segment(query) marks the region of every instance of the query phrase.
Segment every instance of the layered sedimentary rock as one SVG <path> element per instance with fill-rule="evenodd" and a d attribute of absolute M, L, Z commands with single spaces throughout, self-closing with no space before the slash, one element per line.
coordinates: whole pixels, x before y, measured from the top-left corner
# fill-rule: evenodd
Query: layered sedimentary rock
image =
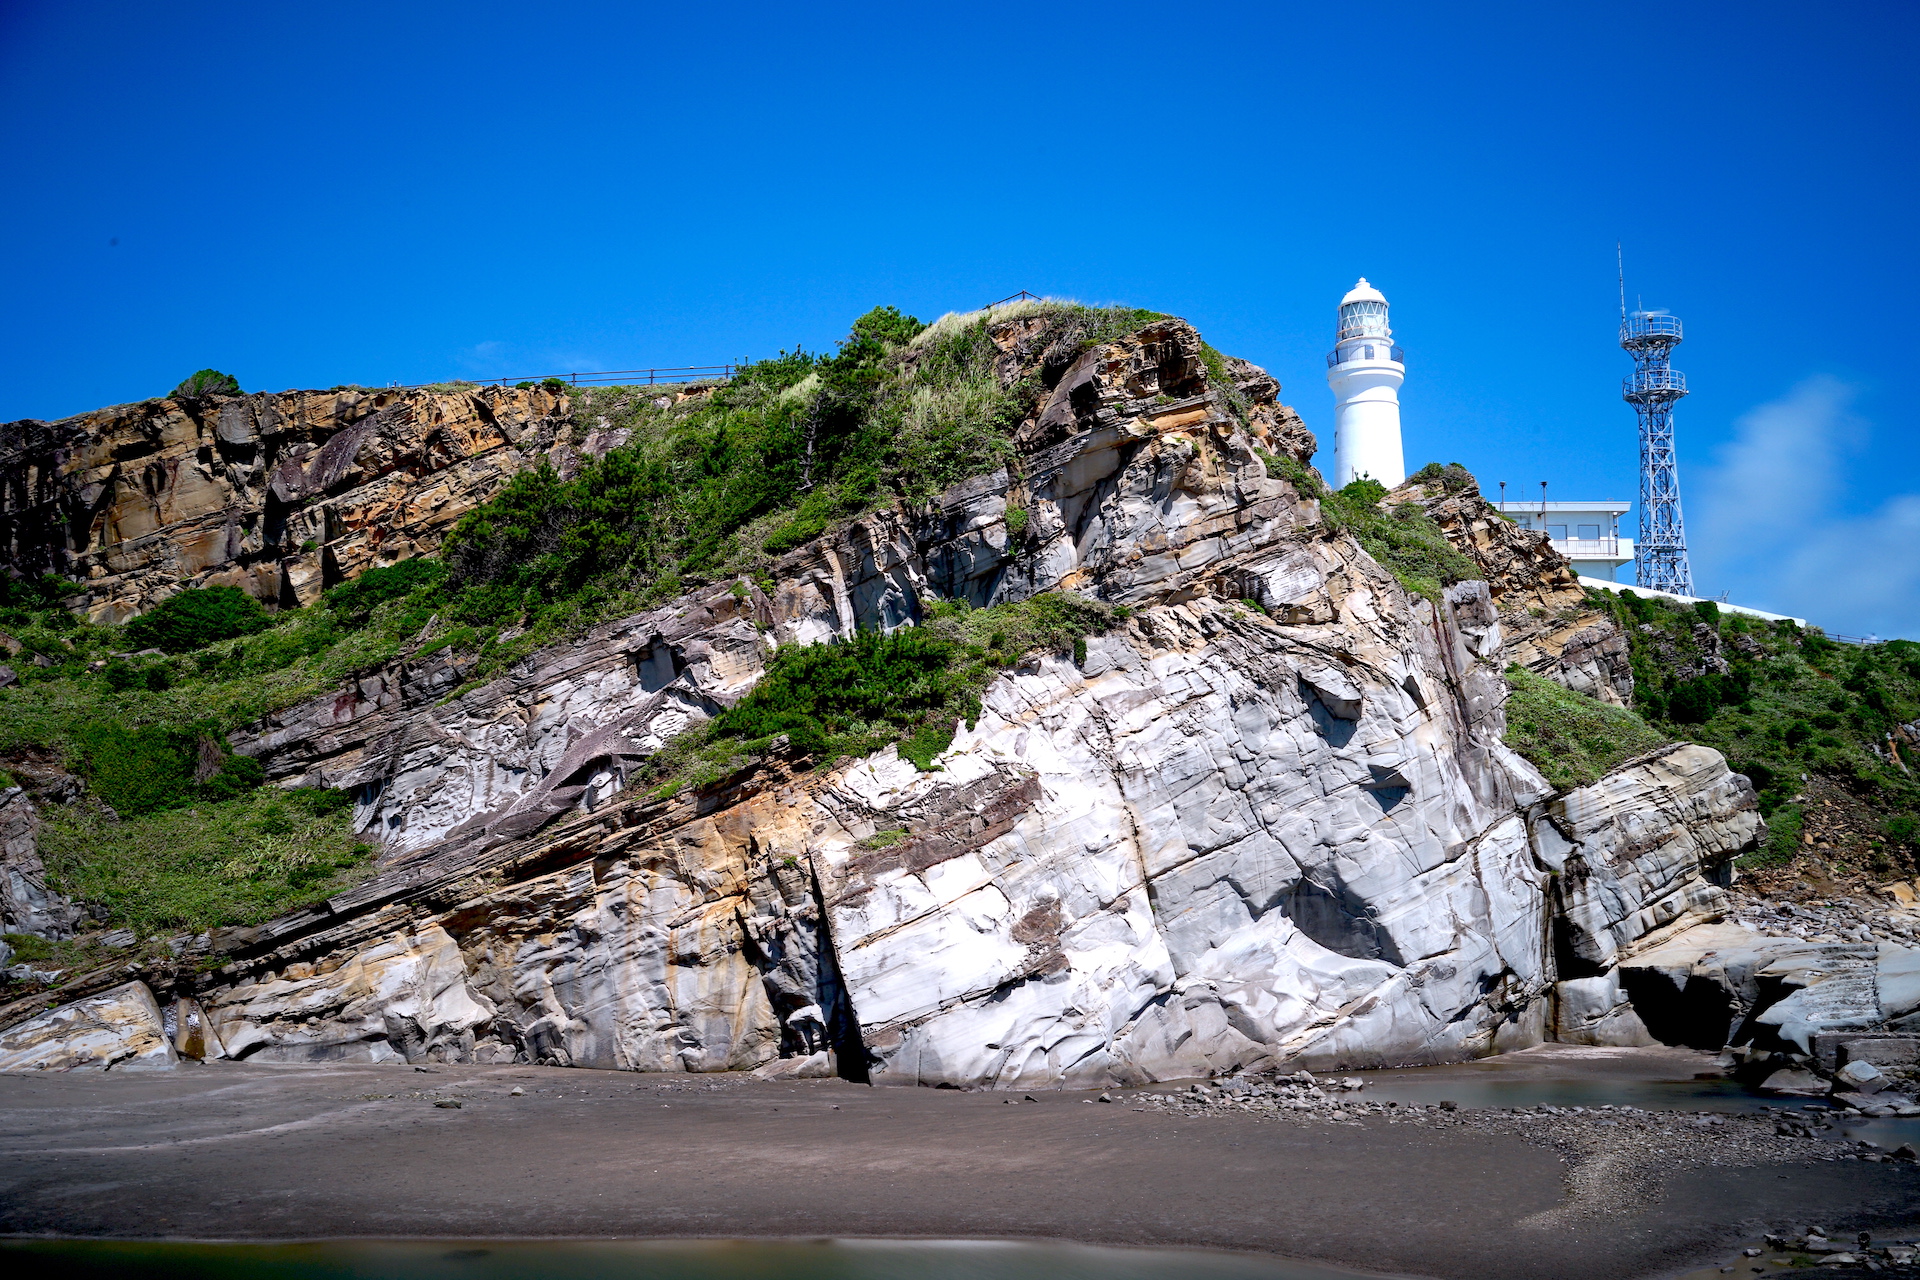
<path fill-rule="evenodd" d="M 84 914 L 77 906 L 49 886 L 46 871 L 38 849 L 38 835 L 41 825 L 39 804 L 66 802 L 76 797 L 82 789 L 78 779 L 57 767 L 23 753 L 11 762 L 15 784 L 0 790 L 0 933 L 19 933 L 57 941 L 71 936 Z"/>
<path fill-rule="evenodd" d="M 1476 562 L 1489 586 L 1500 617 L 1509 659 L 1573 689 L 1616 705 L 1627 705 L 1634 688 L 1627 640 L 1610 617 L 1591 608 L 1569 562 L 1552 549 L 1546 531 L 1522 529 L 1485 501 L 1474 483 L 1460 484 L 1451 476 L 1448 483 L 1427 485 L 1410 481 L 1392 494 L 1390 502 L 1415 501 L 1438 523 L 1450 542 Z"/>
<path fill-rule="evenodd" d="M 0 1071 L 136 1070 L 169 1068 L 179 1061 L 154 995 L 145 984 L 136 980 L 20 1022 L 0 1032 Z"/>
<path fill-rule="evenodd" d="M 1555 1038 L 1619 1045 L 1647 1040 L 1621 979 L 1634 954 L 1719 915 L 1729 861 L 1761 831 L 1750 788 L 1711 750 L 1677 745 L 1561 796 L 1502 742 L 1505 665 L 1521 659 L 1568 683 L 1621 692 L 1604 618 L 1537 625 L 1579 598 L 1551 553 L 1497 529 L 1472 495 L 1446 495 L 1436 512 L 1489 571 L 1433 600 L 1410 595 L 1290 483 L 1268 475 L 1255 446 L 1306 464 L 1314 443 L 1262 372 L 1235 361 L 1213 386 L 1192 329 L 1165 321 L 1088 352 L 1061 373 L 1017 433 L 1018 460 L 926 503 L 880 511 L 796 550 L 775 565 L 773 591 L 717 585 L 549 648 L 457 698 L 472 669 L 445 649 L 389 666 L 232 737 L 277 782 L 349 788 L 358 826 L 384 844 L 381 874 L 324 905 L 206 941 L 227 963 L 175 981 L 174 1025 L 200 1027 L 189 1051 L 275 1060 L 533 1061 L 648 1070 L 820 1070 L 901 1083 L 1086 1084 L 1205 1075 L 1270 1061 L 1338 1066 L 1459 1059 Z M 1065 588 L 1131 611 L 1083 655 L 1035 653 L 987 688 L 981 713 L 925 773 L 889 750 L 830 768 L 776 751 L 706 788 L 659 799 L 633 783 L 662 744 L 750 691 L 774 648 L 910 624 L 940 597 L 987 605 Z M 1026 373 L 1018 324 L 998 329 L 1010 379 Z"/>
<path fill-rule="evenodd" d="M 436 548 L 453 521 L 520 470 L 546 459 L 569 462 L 567 399 L 544 389 L 350 390 L 146 400 L 53 422 L 26 420 L 0 425 L 0 562 L 22 573 L 57 573 L 85 584 L 82 606 L 95 621 L 121 622 L 182 587 L 236 586 L 273 605 L 311 603 L 327 584 Z"/>

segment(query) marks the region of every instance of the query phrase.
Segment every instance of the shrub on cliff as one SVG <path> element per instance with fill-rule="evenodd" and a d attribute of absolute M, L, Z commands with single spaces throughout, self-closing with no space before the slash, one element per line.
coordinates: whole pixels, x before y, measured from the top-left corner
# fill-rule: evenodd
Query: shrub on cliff
<path fill-rule="evenodd" d="M 482 586 L 504 587 L 518 602 L 497 598 L 499 608 L 528 614 L 528 635 L 551 635 L 559 619 L 583 617 L 675 593 L 696 582 L 765 574 L 774 556 L 896 497 L 919 499 L 994 466 L 1011 450 L 1010 435 L 1043 387 L 1002 382 L 1003 354 L 988 332 L 989 317 L 947 317 L 931 328 L 889 306 L 860 316 L 832 356 L 797 351 L 745 366 L 729 383 L 672 396 L 655 387 L 581 388 L 575 417 L 628 433 L 628 442 L 565 480 L 551 470 L 523 473 L 456 524 L 444 547 L 451 593 Z M 1042 320 L 1025 342 L 1056 375 L 1089 343 L 1110 339 L 1156 315 L 1046 302 L 1031 311 Z"/>
<path fill-rule="evenodd" d="M 257 760 L 231 753 L 217 727 L 209 722 L 191 726 L 148 725 L 133 730 L 116 721 L 103 720 L 83 727 L 77 735 L 77 763 L 96 794 L 122 816 L 137 816 L 198 802 L 230 799 L 262 784 L 264 773 Z"/>
<path fill-rule="evenodd" d="M 189 376 L 172 391 L 171 399 L 194 399 L 211 395 L 239 395 L 243 394 L 237 379 L 229 375 L 213 369 L 202 369 Z"/>
<path fill-rule="evenodd" d="M 353 580 L 336 585 L 325 592 L 324 604 L 350 626 L 363 625 L 376 607 L 390 600 L 402 598 L 421 588 L 439 585 L 446 577 L 446 565 L 438 559 L 420 557 L 368 570 Z"/>
<path fill-rule="evenodd" d="M 1505 709 L 1507 728 L 1503 741 L 1537 767 L 1550 784 L 1562 790 L 1591 783 L 1619 764 L 1666 744 L 1670 739 L 1631 712 L 1568 689 L 1516 664 L 1505 670 L 1510 693 Z"/>
<path fill-rule="evenodd" d="M 234 587 L 220 586 L 182 591 L 126 624 L 127 639 L 139 648 L 159 648 L 171 653 L 185 653 L 219 641 L 260 631 L 272 625 L 272 620 L 256 599 Z"/>
<path fill-rule="evenodd" d="M 235 799 L 114 821 L 81 805 L 49 809 L 39 844 L 53 886 L 101 914 L 108 925 L 132 928 L 139 935 L 257 923 L 336 892 L 370 873 L 373 849 L 354 835 L 340 792 L 316 789 L 281 790 L 266 788 Z"/>
<path fill-rule="evenodd" d="M 649 765 L 658 794 L 669 794 L 684 785 L 702 786 L 732 771 L 784 734 L 793 754 L 811 757 L 815 765 L 878 751 L 890 743 L 922 772 L 951 745 L 960 721 L 972 724 L 981 711 L 980 695 L 998 673 L 1032 652 L 1051 652 L 1085 662 L 1087 638 L 1107 630 L 1128 612 L 1066 592 L 1049 592 L 1024 601 L 975 610 L 960 600 L 936 605 L 925 623 L 886 634 L 864 632 L 846 641 L 782 648 L 752 691 L 733 708 L 669 744 Z"/>
<path fill-rule="evenodd" d="M 1476 480 L 1468 469 L 1456 462 L 1445 464 L 1430 462 L 1408 477 L 1409 481 L 1450 493 L 1458 493 L 1476 485 Z"/>
<path fill-rule="evenodd" d="M 1379 505 L 1389 493 L 1383 485 L 1370 479 L 1359 479 L 1322 498 L 1323 519 L 1332 531 L 1351 533 L 1368 553 L 1410 592 L 1440 602 L 1443 587 L 1484 576 L 1474 561 L 1454 547 L 1437 524 L 1416 502 L 1402 502 L 1384 510 Z"/>

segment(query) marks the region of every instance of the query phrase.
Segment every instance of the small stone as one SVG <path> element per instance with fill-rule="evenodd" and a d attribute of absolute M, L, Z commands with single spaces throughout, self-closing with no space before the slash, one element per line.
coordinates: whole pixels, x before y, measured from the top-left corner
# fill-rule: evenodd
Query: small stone
<path fill-rule="evenodd" d="M 1450 1100 L 1442 1100 L 1439 1104 L 1440 1109 L 1444 1111 L 1451 1112 L 1458 1110 L 1458 1102 Z"/>
<path fill-rule="evenodd" d="M 1863 1060 L 1857 1060 L 1848 1063 L 1836 1073 L 1836 1079 L 1843 1082 L 1846 1090 L 1864 1093 L 1878 1092 L 1888 1083 L 1883 1072 L 1871 1063 Z"/>
<path fill-rule="evenodd" d="M 518 1086 L 510 1089 L 509 1096 L 524 1096 L 524 1089 Z"/>
<path fill-rule="evenodd" d="M 439 1099 L 434 1102 L 434 1107 L 445 1109 L 460 1109 L 463 1105 L 462 1101 L 455 1099 Z"/>

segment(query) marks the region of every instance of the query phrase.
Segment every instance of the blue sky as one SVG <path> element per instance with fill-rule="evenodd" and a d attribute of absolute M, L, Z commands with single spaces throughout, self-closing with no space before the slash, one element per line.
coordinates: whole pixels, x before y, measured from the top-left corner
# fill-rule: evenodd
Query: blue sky
<path fill-rule="evenodd" d="M 1843 633 L 1920 636 L 1920 441 L 1914 432 L 1916 135 L 1920 7 L 1911 3 L 1575 5 L 1207 4 L 725 5 L 152 5 L 0 2 L 0 295 L 0 418 L 53 417 L 160 393 L 204 365 L 233 372 L 248 390 L 713 362 L 830 345 L 859 311 L 889 301 L 928 319 L 1024 290 L 1171 310 L 1194 321 L 1216 346 L 1266 366 L 1330 447 L 1324 362 L 1336 299 L 1362 273 L 1387 292 L 1411 369 L 1403 395 L 1408 462 L 1459 460 L 1481 477 L 1564 498 L 1635 495 L 1634 418 L 1619 398 L 1614 242 L 1626 243 L 1629 294 L 1679 313 L 1689 333 L 1675 360 L 1696 390 L 1678 411 L 1683 487 L 1701 591 L 1809 617 Z"/>

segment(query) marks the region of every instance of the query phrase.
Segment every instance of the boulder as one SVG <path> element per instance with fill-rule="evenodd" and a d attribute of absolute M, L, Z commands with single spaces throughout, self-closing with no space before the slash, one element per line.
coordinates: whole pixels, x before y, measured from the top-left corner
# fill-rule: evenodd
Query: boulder
<path fill-rule="evenodd" d="M 1799 1096 L 1818 1096 L 1829 1092 L 1829 1083 L 1811 1071 L 1799 1068 L 1788 1068 L 1773 1072 L 1758 1086 L 1761 1092 L 1776 1095 Z"/>
<path fill-rule="evenodd" d="M 179 1059 L 164 1027 L 161 1010 L 145 983 L 135 981 L 58 1008 L 0 1031 L 0 1071 L 141 1070 L 172 1068 Z"/>
<path fill-rule="evenodd" d="M 1845 1092 L 1870 1095 L 1878 1092 L 1890 1083 L 1884 1073 L 1868 1061 L 1853 1061 L 1842 1067 L 1836 1073 L 1835 1087 Z"/>
<path fill-rule="evenodd" d="M 1842 1068 L 1854 1063 L 1870 1064 L 1876 1067 L 1910 1066 L 1920 1062 L 1920 1037 L 1873 1036 L 1848 1039 L 1840 1043 L 1837 1049 L 1837 1059 Z"/>

